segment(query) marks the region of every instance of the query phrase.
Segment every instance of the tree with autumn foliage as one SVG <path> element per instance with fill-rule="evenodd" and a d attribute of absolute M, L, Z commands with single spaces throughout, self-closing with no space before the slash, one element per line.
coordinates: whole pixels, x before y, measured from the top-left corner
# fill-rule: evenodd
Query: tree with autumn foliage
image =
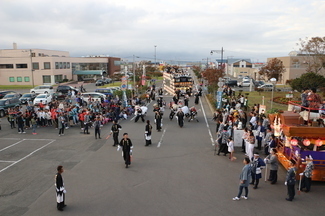
<path fill-rule="evenodd" d="M 285 71 L 285 68 L 282 61 L 276 58 L 274 58 L 269 61 L 268 61 L 266 65 L 260 68 L 259 73 L 261 75 L 264 77 L 264 80 L 268 80 L 272 78 L 276 78 L 278 81 L 281 73 L 282 75 Z"/>
<path fill-rule="evenodd" d="M 313 37 L 310 39 L 307 38 L 303 39 L 299 39 L 299 43 L 296 44 L 300 46 L 299 50 L 301 55 L 305 56 L 306 72 L 320 73 L 322 70 L 324 73 L 325 65 L 325 37 Z"/>
<path fill-rule="evenodd" d="M 219 79 L 220 78 L 224 77 L 224 70 L 222 69 L 215 69 L 209 68 L 202 72 L 203 77 L 207 80 L 208 84 L 208 89 L 210 92 L 214 90 L 218 89 L 218 85 Z"/>

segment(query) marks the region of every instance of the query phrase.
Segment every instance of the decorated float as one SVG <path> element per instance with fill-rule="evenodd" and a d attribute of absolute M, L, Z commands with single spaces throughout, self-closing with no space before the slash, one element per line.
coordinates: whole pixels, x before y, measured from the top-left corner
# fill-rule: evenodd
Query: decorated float
<path fill-rule="evenodd" d="M 323 126 L 324 118 L 316 113 L 313 113 L 307 110 L 302 111 L 301 106 L 297 103 L 293 102 L 289 102 L 289 106 L 288 110 L 281 113 L 273 114 L 269 114 L 269 118 L 271 126 L 274 130 L 274 134 L 277 138 L 277 146 L 279 163 L 280 162 L 287 170 L 289 166 L 289 160 L 295 160 L 298 171 L 297 174 L 297 179 L 299 173 L 303 172 L 305 166 L 303 163 L 306 156 L 311 155 L 313 159 L 314 169 L 312 179 L 314 181 L 325 181 L 325 127 Z"/>

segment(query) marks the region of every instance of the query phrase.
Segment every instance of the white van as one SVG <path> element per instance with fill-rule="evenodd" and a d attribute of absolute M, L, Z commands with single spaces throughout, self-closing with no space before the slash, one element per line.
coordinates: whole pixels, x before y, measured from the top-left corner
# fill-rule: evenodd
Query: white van
<path fill-rule="evenodd" d="M 50 94 L 54 93 L 54 90 L 52 86 L 46 85 L 40 85 L 42 86 L 37 86 L 30 90 L 30 93 L 41 94 Z"/>

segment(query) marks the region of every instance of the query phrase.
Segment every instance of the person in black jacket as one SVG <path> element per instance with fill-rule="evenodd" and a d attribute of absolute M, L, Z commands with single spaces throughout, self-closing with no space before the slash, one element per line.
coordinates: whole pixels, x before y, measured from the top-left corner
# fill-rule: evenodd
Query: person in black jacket
<path fill-rule="evenodd" d="M 159 133 L 161 130 L 161 123 L 162 117 L 160 112 L 159 111 L 155 111 L 156 128 Z"/>
<path fill-rule="evenodd" d="M 128 133 L 124 133 L 123 135 L 123 139 L 120 142 L 118 147 L 118 151 L 122 146 L 123 155 L 122 153 L 125 163 L 127 169 L 130 164 L 131 164 L 131 158 L 132 150 L 133 146 L 131 141 L 128 137 Z"/>
<path fill-rule="evenodd" d="M 118 139 L 119 133 L 119 132 L 122 128 L 115 119 L 113 122 L 113 125 L 112 125 L 110 134 L 108 135 L 106 139 L 107 139 L 113 134 L 114 143 L 113 146 L 117 146 L 119 143 Z"/>
<path fill-rule="evenodd" d="M 57 168 L 58 173 L 55 176 L 55 182 L 56 192 L 57 208 L 59 211 L 63 211 L 63 209 L 66 205 L 65 204 L 65 195 L 66 191 L 64 185 L 63 179 L 61 174 L 64 172 L 63 166 L 59 165 Z"/>
<path fill-rule="evenodd" d="M 145 127 L 145 139 L 146 143 L 145 146 L 148 146 L 152 144 L 151 140 L 152 128 L 151 123 L 150 125 L 150 120 L 147 120 L 147 125 Z"/>

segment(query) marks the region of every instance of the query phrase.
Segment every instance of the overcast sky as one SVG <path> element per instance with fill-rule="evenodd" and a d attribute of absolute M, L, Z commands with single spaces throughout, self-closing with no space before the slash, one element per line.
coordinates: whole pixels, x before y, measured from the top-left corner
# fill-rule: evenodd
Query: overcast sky
<path fill-rule="evenodd" d="M 289 52 L 298 48 L 296 44 L 300 38 L 319 36 L 325 36 L 325 0 L 319 0 L 168 0 L 0 0 L 0 49 L 11 49 L 13 41 L 17 43 L 19 49 L 37 48 L 69 51 L 71 56 L 97 55 L 102 54 L 125 58 L 135 55 L 154 61 L 155 47 L 158 60 L 193 60 L 200 61 L 205 58 L 220 59 L 220 53 L 215 53 L 211 56 L 209 51 L 225 49 L 224 58 L 250 58 L 253 62 L 264 61 L 269 57 L 286 56 Z"/>

